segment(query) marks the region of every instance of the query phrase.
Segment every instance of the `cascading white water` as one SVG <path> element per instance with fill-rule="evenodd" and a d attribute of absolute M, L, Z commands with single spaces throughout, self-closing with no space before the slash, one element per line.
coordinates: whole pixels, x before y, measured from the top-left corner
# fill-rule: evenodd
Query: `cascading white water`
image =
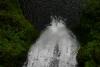
<path fill-rule="evenodd" d="M 64 21 L 58 18 L 57 20 L 57 18 L 53 18 L 50 26 L 48 26 L 46 30 L 42 33 L 40 37 L 36 42 L 37 43 L 33 44 L 28 54 L 28 57 L 27 64 L 22 67 L 76 67 L 77 63 L 76 58 L 77 52 L 79 48 L 79 45 L 76 39 L 76 38 L 71 31 L 66 28 L 64 24 Z"/>

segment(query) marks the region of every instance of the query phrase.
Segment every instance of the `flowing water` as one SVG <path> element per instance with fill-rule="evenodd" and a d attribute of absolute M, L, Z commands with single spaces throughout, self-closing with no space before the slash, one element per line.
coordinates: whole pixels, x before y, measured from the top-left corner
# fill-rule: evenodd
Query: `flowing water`
<path fill-rule="evenodd" d="M 41 34 L 39 38 L 36 42 L 37 43 L 33 44 L 29 51 L 28 55 L 28 59 L 26 64 L 22 67 L 76 67 L 77 63 L 76 58 L 77 52 L 79 48 L 79 45 L 75 36 L 72 32 L 65 27 L 64 22 L 64 21 L 58 18 L 53 18 L 51 22 L 51 25 L 47 27 L 45 31 Z"/>

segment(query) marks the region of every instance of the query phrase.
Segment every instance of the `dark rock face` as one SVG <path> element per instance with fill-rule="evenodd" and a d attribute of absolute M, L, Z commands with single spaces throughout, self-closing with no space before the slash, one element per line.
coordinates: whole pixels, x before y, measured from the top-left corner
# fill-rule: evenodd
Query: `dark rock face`
<path fill-rule="evenodd" d="M 41 29 L 45 27 L 46 27 L 46 26 L 50 21 L 50 16 L 60 16 L 66 19 L 67 19 L 66 23 L 68 27 L 72 27 L 78 24 L 76 23 L 79 23 L 80 17 L 80 0 L 19 0 L 19 2 L 24 14 L 26 17 L 27 18 L 32 21 L 32 23 L 36 25 L 37 27 L 37 28 Z"/>

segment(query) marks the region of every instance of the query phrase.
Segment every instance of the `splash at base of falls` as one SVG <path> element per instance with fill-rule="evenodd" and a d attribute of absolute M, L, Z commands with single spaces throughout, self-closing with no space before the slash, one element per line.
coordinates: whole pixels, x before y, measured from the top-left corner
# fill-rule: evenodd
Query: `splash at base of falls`
<path fill-rule="evenodd" d="M 57 18 L 53 18 L 50 26 L 48 26 L 46 30 L 42 33 L 40 37 L 36 42 L 36 43 L 32 45 L 31 49 L 29 50 L 27 64 L 22 67 L 76 67 L 77 63 L 76 58 L 77 52 L 79 48 L 79 45 L 77 41 L 75 36 L 74 36 L 72 32 L 65 27 L 64 22 L 63 20 Z"/>

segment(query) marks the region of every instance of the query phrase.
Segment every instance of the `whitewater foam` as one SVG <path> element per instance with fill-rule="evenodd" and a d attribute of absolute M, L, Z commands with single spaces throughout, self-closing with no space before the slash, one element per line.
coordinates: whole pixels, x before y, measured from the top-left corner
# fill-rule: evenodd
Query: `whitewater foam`
<path fill-rule="evenodd" d="M 28 59 L 27 61 L 28 63 L 22 67 L 76 67 L 77 64 L 76 57 L 79 47 L 79 45 L 75 36 L 68 28 L 66 28 L 63 20 L 55 18 L 53 18 L 50 27 L 49 25 L 46 29 L 41 35 L 38 39 L 35 44 L 33 44 L 29 51 L 28 55 Z"/>

